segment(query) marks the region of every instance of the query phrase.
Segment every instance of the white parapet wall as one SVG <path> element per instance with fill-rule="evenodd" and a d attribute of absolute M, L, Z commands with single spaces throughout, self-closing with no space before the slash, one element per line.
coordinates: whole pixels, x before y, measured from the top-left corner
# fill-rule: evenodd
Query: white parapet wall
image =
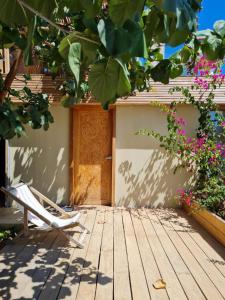
<path fill-rule="evenodd" d="M 147 136 L 139 136 L 134 134 L 140 129 L 152 129 L 166 135 L 167 129 L 166 114 L 162 112 L 158 108 L 147 105 L 139 105 L 132 106 L 126 105 L 124 106 L 117 106 L 116 111 L 116 158 L 115 171 L 116 175 L 115 184 L 116 189 L 115 194 L 115 203 L 117 206 L 138 207 L 146 206 L 151 207 L 174 207 L 177 203 L 174 198 L 179 188 L 192 184 L 194 178 L 183 169 L 173 174 L 176 163 L 175 159 L 171 158 L 159 145 L 159 144 L 154 138 Z M 187 120 L 187 134 L 192 135 L 197 127 L 198 121 L 198 113 L 194 108 L 187 106 L 180 106 L 178 110 L 178 114 Z"/>
<path fill-rule="evenodd" d="M 47 196 L 55 202 L 59 203 L 68 204 L 69 198 L 69 110 L 57 105 L 50 108 L 55 120 L 47 132 L 41 129 L 35 130 L 32 129 L 27 126 L 27 136 L 20 138 L 14 138 L 8 142 L 7 153 L 7 168 L 6 172 L 10 184 L 18 183 L 21 180 L 32 185 L 42 193 Z"/>

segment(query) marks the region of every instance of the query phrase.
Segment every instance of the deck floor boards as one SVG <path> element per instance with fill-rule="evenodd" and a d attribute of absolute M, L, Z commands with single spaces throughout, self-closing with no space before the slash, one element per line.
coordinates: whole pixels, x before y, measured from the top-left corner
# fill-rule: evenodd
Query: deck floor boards
<path fill-rule="evenodd" d="M 4 300 L 13 299 L 46 299 L 50 300 L 59 299 L 92 300 L 129 300 L 194 299 L 198 300 L 205 299 L 214 300 L 225 299 L 225 248 L 217 242 L 194 220 L 182 211 L 169 209 L 141 209 L 137 210 L 131 209 L 101 207 L 90 207 L 86 206 L 81 209 L 87 211 L 82 220 L 92 233 L 86 236 L 84 249 L 79 249 L 67 242 L 63 236 L 55 232 L 46 233 L 33 230 L 28 238 L 21 236 L 10 242 L 0 251 L 0 298 Z M 157 290 L 153 286 L 154 282 L 162 277 L 166 283 L 166 289 Z M 79 230 L 75 229 L 71 234 L 79 236 Z"/>

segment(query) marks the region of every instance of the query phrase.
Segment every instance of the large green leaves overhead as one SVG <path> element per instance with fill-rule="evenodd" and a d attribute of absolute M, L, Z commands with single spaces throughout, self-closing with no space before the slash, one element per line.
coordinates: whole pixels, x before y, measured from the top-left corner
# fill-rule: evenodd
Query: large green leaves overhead
<path fill-rule="evenodd" d="M 23 6 L 23 3 L 21 3 L 17 0 L 0 0 L 0 21 L 4 22 L 6 24 L 10 25 L 14 24 L 23 25 L 29 24 L 30 19 L 33 15 L 27 8 Z M 23 0 L 24 3 L 29 5 L 29 6 L 37 11 L 46 17 L 51 18 L 53 15 L 53 11 L 56 9 L 58 0 L 50 0 L 46 1 L 40 0 Z"/>
<path fill-rule="evenodd" d="M 104 45 L 109 55 L 116 56 L 126 53 L 128 53 L 132 56 L 141 57 L 147 57 L 147 48 L 144 35 L 142 30 L 139 24 L 131 20 L 127 20 L 123 26 L 124 27 L 116 27 L 110 19 L 101 19 L 98 24 L 98 28 L 99 36 L 103 45 Z"/>
<path fill-rule="evenodd" d="M 186 41 L 191 32 L 195 31 L 197 27 L 197 12 L 199 11 L 200 7 L 201 0 L 160 0 L 156 1 L 151 1 L 152 6 L 151 6 L 149 14 L 146 19 L 145 28 L 146 38 L 149 44 L 151 43 L 151 39 L 154 37 L 157 42 L 170 44 L 172 46 L 176 46 Z"/>
<path fill-rule="evenodd" d="M 182 13 L 181 10 L 184 10 L 184 14 L 191 16 L 193 10 L 195 11 L 200 10 L 202 0 L 157 0 L 153 2 L 162 9 L 165 13 L 173 15 L 177 15 L 177 10 L 179 10 L 181 14 Z M 189 8 L 189 12 L 188 10 Z"/>
<path fill-rule="evenodd" d="M 201 45 L 202 51 L 208 58 L 208 59 L 213 60 L 218 58 L 222 58 L 224 54 L 224 49 L 221 38 L 214 32 L 212 30 L 206 29 L 208 30 L 203 30 L 196 33 L 196 36 L 199 43 Z"/>
<path fill-rule="evenodd" d="M 109 59 L 104 59 L 99 61 L 91 67 L 88 80 L 89 85 L 91 90 L 93 94 L 97 100 L 103 103 L 107 102 L 109 100 L 115 100 L 119 96 L 127 95 L 130 91 L 130 84 L 124 67 L 122 67 L 120 62 L 112 58 L 107 58 Z"/>
<path fill-rule="evenodd" d="M 141 16 L 142 10 L 143 10 L 145 1 L 143 0 L 110 0 L 109 7 L 109 13 L 110 17 L 114 24 L 118 26 L 122 26 L 128 19 L 134 19 L 135 16 L 137 19 Z"/>
<path fill-rule="evenodd" d="M 225 21 L 223 20 L 219 20 L 215 22 L 214 25 L 214 29 L 217 34 L 223 38 L 225 37 Z"/>
<path fill-rule="evenodd" d="M 101 5 L 101 1 L 97 0 L 64 0 L 65 5 L 68 6 L 68 7 L 72 13 L 74 13 L 82 11 L 85 13 L 85 17 L 88 18 L 94 18 L 99 12 Z"/>
<path fill-rule="evenodd" d="M 0 21 L 5 23 L 6 24 L 10 25 L 13 24 L 19 24 L 23 25 L 28 23 L 29 18 L 26 10 L 19 4 L 18 4 L 17 0 L 0 0 Z"/>

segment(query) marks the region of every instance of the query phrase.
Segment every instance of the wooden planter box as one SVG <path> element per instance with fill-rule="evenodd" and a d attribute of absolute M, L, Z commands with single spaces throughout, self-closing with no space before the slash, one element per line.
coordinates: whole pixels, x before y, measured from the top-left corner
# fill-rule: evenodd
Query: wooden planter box
<path fill-rule="evenodd" d="M 192 215 L 197 221 L 199 223 L 217 240 L 225 247 L 225 221 L 215 214 L 201 207 L 197 204 L 193 204 L 190 206 L 185 205 L 184 207 L 185 211 L 186 211 Z"/>

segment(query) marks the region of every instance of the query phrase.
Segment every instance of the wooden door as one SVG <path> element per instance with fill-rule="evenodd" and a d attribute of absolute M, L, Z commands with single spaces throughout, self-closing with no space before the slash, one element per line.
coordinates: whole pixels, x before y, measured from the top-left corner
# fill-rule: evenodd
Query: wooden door
<path fill-rule="evenodd" d="M 111 205 L 112 173 L 112 132 L 113 128 L 112 123 L 112 112 L 103 110 L 100 105 L 82 105 L 73 109 L 73 138 L 72 171 L 72 185 L 71 202 L 75 204 L 94 204 Z"/>

